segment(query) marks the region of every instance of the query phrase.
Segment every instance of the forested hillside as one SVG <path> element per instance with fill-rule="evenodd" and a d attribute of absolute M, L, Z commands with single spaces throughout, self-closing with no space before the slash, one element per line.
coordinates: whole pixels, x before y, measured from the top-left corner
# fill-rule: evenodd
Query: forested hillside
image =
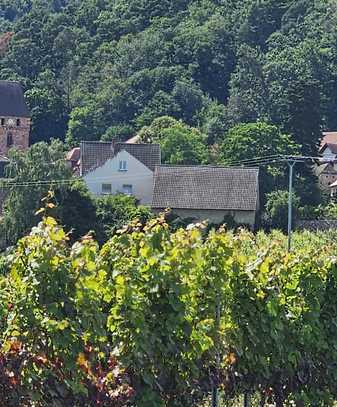
<path fill-rule="evenodd" d="M 263 120 L 278 125 L 282 131 L 291 135 L 302 148 L 303 153 L 313 152 L 320 136 L 320 130 L 337 128 L 337 2 L 333 0 L 207 0 L 201 1 L 181 0 L 2 0 L 0 8 L 0 33 L 14 32 L 0 60 L 0 78 L 15 79 L 23 83 L 34 118 L 33 141 L 68 137 L 69 142 L 74 143 L 81 139 L 110 139 L 114 137 L 126 138 L 159 116 L 170 115 L 200 129 L 207 136 L 208 144 L 221 140 L 228 129 L 237 123 Z"/>

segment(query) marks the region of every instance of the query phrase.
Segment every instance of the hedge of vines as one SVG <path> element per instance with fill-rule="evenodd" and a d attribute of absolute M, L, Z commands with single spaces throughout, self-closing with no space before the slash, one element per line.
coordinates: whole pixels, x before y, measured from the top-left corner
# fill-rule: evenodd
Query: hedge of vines
<path fill-rule="evenodd" d="M 277 405 L 328 406 L 337 398 L 337 248 L 334 240 L 311 234 L 301 234 L 293 254 L 286 254 L 284 237 L 280 234 L 255 236 L 245 230 L 234 234 L 221 229 L 206 233 L 202 224 L 171 232 L 163 216 L 142 225 L 136 221 L 117 234 L 100 249 L 90 234 L 70 247 L 69 237 L 52 217 L 45 216 L 44 220 L 26 237 L 19 241 L 14 251 L 0 260 L 0 406 L 173 406 L 199 406 L 216 385 L 228 400 L 244 393 L 259 394 L 262 406 L 269 401 Z"/>

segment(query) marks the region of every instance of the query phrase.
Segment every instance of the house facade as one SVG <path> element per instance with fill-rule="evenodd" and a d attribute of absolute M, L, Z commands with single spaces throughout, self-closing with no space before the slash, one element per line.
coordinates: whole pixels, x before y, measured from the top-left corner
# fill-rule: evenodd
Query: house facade
<path fill-rule="evenodd" d="M 315 173 L 318 178 L 319 183 L 319 187 L 323 190 L 328 191 L 331 184 L 333 184 L 336 180 L 337 182 L 337 164 L 333 161 L 331 162 L 325 162 L 315 168 Z"/>
<path fill-rule="evenodd" d="M 323 136 L 321 140 L 319 151 L 320 156 L 322 157 L 319 164 L 314 167 L 314 172 L 318 179 L 319 187 L 324 191 L 329 191 L 329 189 L 331 193 L 330 187 L 337 179 L 337 163 L 336 159 L 337 155 L 337 132 L 323 132 Z"/>
<path fill-rule="evenodd" d="M 333 182 L 329 185 L 328 190 L 329 188 L 331 198 L 336 198 L 337 196 L 337 180 Z"/>
<path fill-rule="evenodd" d="M 122 193 L 135 196 L 139 203 L 145 205 L 150 205 L 152 201 L 153 187 L 153 177 L 155 166 L 160 164 L 160 150 L 159 145 L 145 144 L 112 143 L 92 142 L 82 142 L 80 149 L 80 174 L 83 178 L 91 192 L 96 195 L 106 195 Z"/>
<path fill-rule="evenodd" d="M 151 206 L 154 212 L 160 212 L 168 208 L 175 214 L 182 218 L 190 218 L 196 221 L 207 220 L 212 223 L 222 223 L 227 216 L 231 216 L 237 224 L 243 224 L 254 228 L 256 220 L 256 215 L 259 208 L 259 194 L 258 169 L 252 168 L 235 168 L 208 166 L 169 166 L 163 165 L 157 167 L 155 173 L 153 198 Z"/>

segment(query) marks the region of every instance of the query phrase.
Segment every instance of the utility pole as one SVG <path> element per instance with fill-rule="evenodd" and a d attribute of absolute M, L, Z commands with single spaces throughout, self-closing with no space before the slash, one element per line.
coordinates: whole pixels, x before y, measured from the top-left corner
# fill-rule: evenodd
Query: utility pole
<path fill-rule="evenodd" d="M 216 339 L 216 348 L 217 346 L 216 353 L 216 373 L 214 378 L 213 378 L 212 389 L 212 397 L 211 406 L 214 407 L 218 407 L 219 405 L 219 399 L 218 382 L 218 376 L 220 368 L 220 353 L 218 347 L 220 346 L 219 341 L 219 335 L 218 335 L 220 324 L 221 315 L 220 306 L 220 297 L 218 292 L 216 298 L 215 320 L 216 332 L 217 330 Z M 216 383 L 214 383 L 214 380 L 215 379 Z"/>
<path fill-rule="evenodd" d="M 316 157 L 312 157 L 301 156 L 297 157 L 289 157 L 286 159 L 289 169 L 289 186 L 288 207 L 288 243 L 287 248 L 289 253 L 291 251 L 292 235 L 292 208 L 293 186 L 293 171 L 296 164 L 297 163 L 303 163 L 307 160 L 311 160 L 311 161 Z"/>
<path fill-rule="evenodd" d="M 288 205 L 288 252 L 292 251 L 291 250 L 292 227 L 292 200 L 293 180 L 293 170 L 295 165 L 297 161 L 293 160 L 294 161 L 287 161 L 287 163 L 289 167 L 289 184 Z"/>

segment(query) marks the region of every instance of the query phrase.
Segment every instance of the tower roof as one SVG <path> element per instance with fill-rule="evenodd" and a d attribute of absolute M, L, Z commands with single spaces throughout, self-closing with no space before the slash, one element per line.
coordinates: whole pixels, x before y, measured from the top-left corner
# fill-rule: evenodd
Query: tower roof
<path fill-rule="evenodd" d="M 25 101 L 24 96 L 23 90 L 20 84 L 21 83 L 8 81 L 0 80 L 0 116 L 28 117 L 30 117 L 29 111 Z"/>

